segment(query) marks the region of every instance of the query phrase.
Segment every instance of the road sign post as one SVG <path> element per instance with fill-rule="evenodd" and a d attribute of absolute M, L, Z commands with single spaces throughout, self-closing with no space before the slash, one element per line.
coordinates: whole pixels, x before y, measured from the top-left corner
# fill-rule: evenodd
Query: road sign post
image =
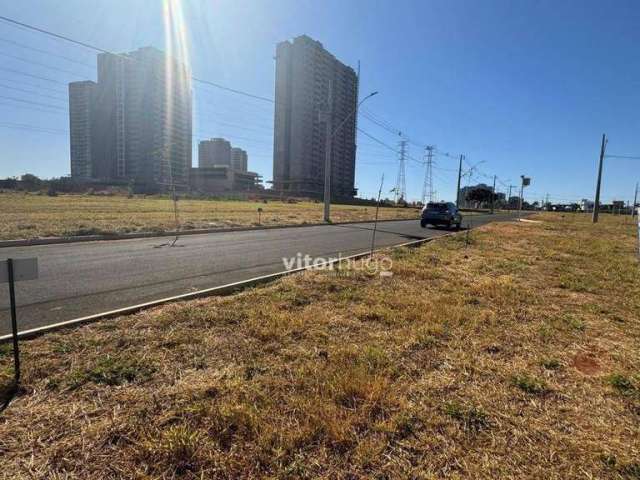
<path fill-rule="evenodd" d="M 521 213 L 523 206 L 523 197 L 524 187 L 529 186 L 531 182 L 531 178 L 523 175 L 521 175 L 521 187 L 519 204 L 518 219 L 520 222 L 521 218 Z"/>
<path fill-rule="evenodd" d="M 14 362 L 14 376 L 15 384 L 14 388 L 17 388 L 20 378 L 20 364 L 16 305 L 15 292 L 15 283 L 18 281 L 35 280 L 38 276 L 38 269 L 37 258 L 29 258 L 25 259 L 8 259 L 0 262 L 0 283 L 8 283 L 9 289 L 13 350 Z"/>

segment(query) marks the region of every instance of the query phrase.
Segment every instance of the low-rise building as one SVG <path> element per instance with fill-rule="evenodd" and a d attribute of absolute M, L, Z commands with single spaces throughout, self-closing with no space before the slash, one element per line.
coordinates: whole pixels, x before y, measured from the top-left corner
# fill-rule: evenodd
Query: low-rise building
<path fill-rule="evenodd" d="M 223 194 L 249 192 L 254 191 L 260 188 L 260 177 L 256 172 L 239 171 L 227 165 L 217 165 L 209 167 L 192 168 L 190 177 L 191 181 L 191 190 L 196 193 L 207 194 Z"/>
<path fill-rule="evenodd" d="M 200 141 L 198 148 L 198 166 L 202 168 L 207 167 L 212 167 L 218 165 L 224 165 L 231 166 L 231 152 L 232 150 L 230 142 L 223 138 L 211 138 L 213 139 Z"/>
<path fill-rule="evenodd" d="M 243 172 L 247 172 L 248 168 L 248 157 L 246 151 L 242 149 L 234 146 L 231 150 L 231 165 L 235 170 Z"/>
<path fill-rule="evenodd" d="M 218 194 L 239 193 L 253 191 L 261 188 L 261 178 L 257 173 L 248 171 L 248 156 L 246 151 L 237 147 L 232 147 L 231 143 L 223 138 L 211 138 L 213 139 L 200 141 L 198 154 L 199 162 L 198 168 L 192 168 L 190 174 L 190 185 L 192 191 L 204 194 Z"/>

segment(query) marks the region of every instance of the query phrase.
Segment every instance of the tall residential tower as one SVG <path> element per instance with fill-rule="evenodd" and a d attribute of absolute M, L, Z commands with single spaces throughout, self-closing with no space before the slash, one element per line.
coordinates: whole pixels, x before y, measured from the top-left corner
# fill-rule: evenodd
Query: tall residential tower
<path fill-rule="evenodd" d="M 140 189 L 151 192 L 167 189 L 171 187 L 188 188 L 191 163 L 192 109 L 192 98 L 190 73 L 185 65 L 152 47 L 147 47 L 125 54 L 98 54 L 98 81 L 91 88 L 87 82 L 77 82 L 70 85 L 71 139 L 71 154 L 72 176 L 77 177 L 88 170 L 76 167 L 88 163 L 84 160 L 89 154 L 91 178 L 107 181 L 133 181 Z M 89 112 L 89 133 L 84 135 L 87 118 L 82 114 L 87 95 L 82 93 L 92 89 Z M 82 138 L 89 138 L 89 148 L 80 148 Z"/>
<path fill-rule="evenodd" d="M 322 47 L 321 43 L 303 35 L 292 40 L 279 43 L 276 50 L 276 78 L 275 99 L 273 188 L 284 193 L 320 198 L 323 194 L 326 136 L 325 124 L 320 117 L 321 110 L 327 109 L 331 113 L 333 129 L 347 119 L 343 126 L 333 135 L 331 153 L 331 184 L 332 198 L 352 198 L 356 193 L 354 187 L 356 144 L 356 117 L 354 113 L 358 100 L 358 79 L 354 70 L 339 61 Z"/>
<path fill-rule="evenodd" d="M 91 179 L 94 175 L 94 171 L 92 157 L 92 122 L 96 83 L 91 81 L 70 82 L 69 87 L 70 148 L 71 166 L 71 173 L 72 177 L 82 179 Z"/>

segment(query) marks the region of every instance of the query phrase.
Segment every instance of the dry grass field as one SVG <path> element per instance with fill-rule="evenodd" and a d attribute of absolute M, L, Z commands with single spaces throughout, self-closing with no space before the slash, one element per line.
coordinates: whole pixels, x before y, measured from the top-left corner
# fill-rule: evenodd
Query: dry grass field
<path fill-rule="evenodd" d="M 21 391 L 0 418 L 0 471 L 5 478 L 70 479 L 103 478 L 364 478 L 553 478 L 640 478 L 640 279 L 634 227 L 618 217 L 602 216 L 601 224 L 591 225 L 585 216 L 544 214 L 533 217 L 541 223 L 498 223 L 472 232 L 467 246 L 464 234 L 435 241 L 413 250 L 391 251 L 393 277 L 384 277 L 353 268 L 310 272 L 226 298 L 213 298 L 176 304 L 23 342 L 24 380 Z M 3 347 L 0 367 L 6 382 L 11 372 L 10 348 Z"/>
<path fill-rule="evenodd" d="M 0 193 L 0 208 L 3 220 L 0 224 L 0 240 L 45 237 L 175 230 L 176 225 L 172 200 L 160 197 L 141 197 L 82 195 L 61 195 L 54 197 L 24 193 Z M 301 224 L 321 222 L 323 217 L 323 204 L 310 202 L 288 203 L 277 201 L 262 202 L 183 199 L 178 202 L 179 216 L 182 230 L 258 225 L 258 208 L 262 208 L 261 225 Z M 374 219 L 375 207 L 367 206 L 333 205 L 332 210 L 332 221 L 338 222 Z M 418 218 L 419 214 L 414 208 L 380 208 L 379 219 Z"/>

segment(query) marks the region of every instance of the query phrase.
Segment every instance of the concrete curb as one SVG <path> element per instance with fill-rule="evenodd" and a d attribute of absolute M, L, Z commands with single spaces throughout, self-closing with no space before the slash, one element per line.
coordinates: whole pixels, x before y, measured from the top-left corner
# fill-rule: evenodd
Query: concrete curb
<path fill-rule="evenodd" d="M 154 238 L 192 235 L 218 233 L 270 230 L 288 228 L 296 228 L 321 226 L 372 223 L 374 220 L 357 220 L 355 221 L 328 223 L 324 222 L 318 223 L 291 224 L 258 226 L 236 227 L 186 230 L 178 232 L 174 231 L 154 232 L 145 232 L 125 234 L 101 235 L 95 235 L 64 237 L 52 237 L 29 239 L 21 239 L 0 241 L 0 248 L 47 245 L 86 242 L 101 241 L 125 240 L 143 238 Z M 378 223 L 386 222 L 410 220 L 419 220 L 419 216 L 414 219 L 407 218 L 403 219 L 388 219 L 378 220 Z"/>
<path fill-rule="evenodd" d="M 258 285 L 271 282 L 285 276 L 317 268 L 318 266 L 309 266 L 275 273 L 228 284 L 160 299 L 144 303 L 65 321 L 45 326 L 18 332 L 18 338 L 22 340 L 39 336 L 51 332 L 105 319 L 128 315 L 165 304 L 211 296 L 221 296 L 231 294 Z M 465 230 L 452 232 L 441 235 L 374 249 L 374 253 L 384 250 L 406 247 L 415 247 L 434 240 L 459 234 Z M 367 251 L 323 263 L 322 267 L 335 264 L 347 260 L 355 260 L 370 255 L 371 251 Z M 0 345 L 13 339 L 11 334 L 0 336 Z"/>

